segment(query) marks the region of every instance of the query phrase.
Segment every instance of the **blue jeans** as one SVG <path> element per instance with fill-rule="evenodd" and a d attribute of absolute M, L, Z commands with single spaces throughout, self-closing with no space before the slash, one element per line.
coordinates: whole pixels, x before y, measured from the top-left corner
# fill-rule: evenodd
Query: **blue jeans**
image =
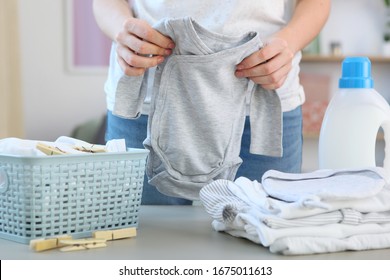
<path fill-rule="evenodd" d="M 298 173 L 301 171 L 302 156 L 302 114 L 301 107 L 283 114 L 283 157 L 272 157 L 249 154 L 250 132 L 249 118 L 246 117 L 240 156 L 244 160 L 238 171 L 237 177 L 243 176 L 251 180 L 258 180 L 260 183 L 263 173 L 270 169 L 273 169 L 285 172 Z M 107 122 L 106 141 L 113 139 L 126 139 L 126 147 L 139 148 L 144 148 L 142 143 L 146 137 L 147 129 L 147 121 L 148 117 L 144 115 L 137 119 L 133 120 L 124 119 L 113 115 L 109 110 L 107 113 Z M 170 197 L 160 193 L 155 187 L 148 184 L 146 176 L 145 176 L 143 189 L 142 204 L 147 205 L 191 205 L 192 201 L 180 198 Z"/>
<path fill-rule="evenodd" d="M 250 137 L 250 133 L 249 118 L 247 117 L 243 134 L 241 148 L 240 157 L 244 160 L 237 173 L 236 178 L 241 176 L 261 182 L 261 178 L 266 171 L 272 169 L 284 172 L 293 173 L 301 173 L 302 157 L 302 147 L 303 143 L 302 130 L 302 111 L 300 106 L 297 108 L 283 114 L 283 157 L 273 157 L 251 154 L 249 153 Z"/>

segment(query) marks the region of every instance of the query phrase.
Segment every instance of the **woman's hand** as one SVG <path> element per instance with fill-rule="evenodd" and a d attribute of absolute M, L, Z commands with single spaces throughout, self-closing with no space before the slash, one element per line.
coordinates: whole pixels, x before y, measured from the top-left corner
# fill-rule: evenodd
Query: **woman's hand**
<path fill-rule="evenodd" d="M 237 65 L 235 75 L 240 78 L 245 77 L 250 79 L 255 83 L 260 85 L 266 89 L 276 89 L 282 86 L 287 77 L 288 74 L 292 67 L 292 61 L 294 56 L 294 52 L 289 47 L 287 43 L 283 38 L 275 37 L 269 40 L 264 46 L 263 48 L 244 59 L 242 62 Z"/>
<path fill-rule="evenodd" d="M 175 45 L 173 41 L 170 38 L 163 35 L 151 27 L 146 21 L 135 18 L 128 18 L 124 23 L 121 31 L 117 35 L 115 39 L 117 43 L 117 52 L 118 62 L 125 74 L 129 76 L 136 76 L 141 75 L 149 68 L 157 65 L 164 61 L 164 57 L 170 55 Z"/>

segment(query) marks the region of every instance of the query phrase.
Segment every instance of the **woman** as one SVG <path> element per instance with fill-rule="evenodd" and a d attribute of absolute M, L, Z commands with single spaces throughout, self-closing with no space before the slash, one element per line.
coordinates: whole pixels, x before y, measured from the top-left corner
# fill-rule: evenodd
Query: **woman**
<path fill-rule="evenodd" d="M 302 119 L 301 106 L 304 101 L 304 91 L 299 82 L 299 64 L 301 57 L 301 50 L 317 36 L 328 18 L 330 7 L 330 0 L 299 0 L 295 1 L 281 0 L 248 0 L 234 1 L 212 0 L 183 1 L 179 0 L 142 1 L 108 0 L 94 0 L 94 12 L 96 20 L 101 29 L 113 42 L 109 75 L 105 86 L 108 113 L 106 139 L 125 138 L 129 147 L 142 147 L 142 142 L 146 138 L 147 116 L 149 112 L 150 97 L 145 99 L 141 117 L 134 120 L 124 119 L 112 114 L 115 100 L 118 73 L 130 76 L 138 76 L 160 64 L 172 53 L 176 43 L 153 28 L 154 24 L 163 18 L 177 18 L 189 16 L 210 31 L 230 36 L 242 34 L 246 32 L 255 31 L 261 36 L 264 46 L 238 63 L 235 70 L 235 76 L 240 79 L 249 79 L 266 90 L 276 91 L 280 99 L 283 113 L 283 157 L 277 157 L 249 154 L 250 136 L 250 124 L 247 116 L 242 140 L 240 157 L 244 160 L 236 176 L 244 176 L 252 180 L 260 180 L 263 173 L 271 168 L 286 172 L 300 172 L 302 157 Z M 157 191 L 145 181 L 143 200 L 143 204 L 191 204 L 191 201 L 180 198 L 165 196 Z M 149 78 L 150 85 L 154 78 Z"/>

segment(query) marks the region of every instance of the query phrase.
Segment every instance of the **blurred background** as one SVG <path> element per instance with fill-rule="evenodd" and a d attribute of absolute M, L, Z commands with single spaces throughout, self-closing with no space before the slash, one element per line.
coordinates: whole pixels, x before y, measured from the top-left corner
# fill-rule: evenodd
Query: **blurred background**
<path fill-rule="evenodd" d="M 103 88 L 107 72 L 108 55 L 110 43 L 97 28 L 92 15 L 92 0 L 0 0 L 0 138 L 11 137 L 51 141 L 62 135 L 72 136 L 76 131 L 95 136 L 97 129 L 101 127 L 105 112 L 105 96 Z M 324 111 L 330 98 L 337 89 L 337 84 L 341 69 L 341 61 L 346 56 L 364 55 L 371 59 L 375 89 L 390 101 L 390 35 L 386 36 L 390 22 L 390 7 L 386 7 L 386 0 L 333 0 L 330 18 L 320 35 L 305 49 L 301 67 L 302 73 L 301 78 L 306 90 L 307 101 L 304 106 L 304 127 L 305 141 L 303 170 L 311 170 L 317 168 L 317 155 L 318 133 Z"/>

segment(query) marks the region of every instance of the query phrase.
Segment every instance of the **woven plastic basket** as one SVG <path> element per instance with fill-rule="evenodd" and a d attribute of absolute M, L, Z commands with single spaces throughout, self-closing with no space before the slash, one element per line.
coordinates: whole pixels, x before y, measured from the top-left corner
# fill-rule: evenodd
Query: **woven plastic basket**
<path fill-rule="evenodd" d="M 131 149 L 124 153 L 105 153 L 82 155 L 69 155 L 34 157 L 0 156 L 0 237 L 6 239 L 26 244 L 33 239 L 68 234 L 76 238 L 89 237 L 93 231 L 138 226 L 138 215 L 142 192 L 146 159 L 148 151 L 141 149 Z"/>

